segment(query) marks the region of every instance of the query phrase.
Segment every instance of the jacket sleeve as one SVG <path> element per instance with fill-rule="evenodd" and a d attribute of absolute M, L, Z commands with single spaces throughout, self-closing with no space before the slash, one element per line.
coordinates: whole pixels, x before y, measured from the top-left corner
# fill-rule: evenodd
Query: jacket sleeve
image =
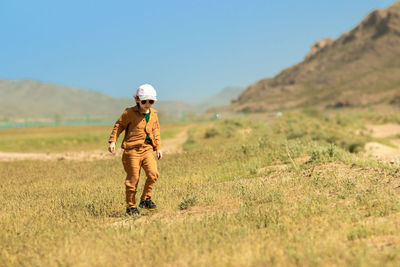
<path fill-rule="evenodd" d="M 126 128 L 129 122 L 128 113 L 128 109 L 125 109 L 125 110 L 120 117 L 116 122 L 114 125 L 113 129 L 109 138 L 109 143 L 114 142 L 116 142 L 119 136 Z"/>
<path fill-rule="evenodd" d="M 154 121 L 153 128 L 152 130 L 155 141 L 155 150 L 161 150 L 161 145 L 160 132 L 160 128 L 158 118 L 158 116 L 155 116 L 155 118 L 156 120 Z"/>

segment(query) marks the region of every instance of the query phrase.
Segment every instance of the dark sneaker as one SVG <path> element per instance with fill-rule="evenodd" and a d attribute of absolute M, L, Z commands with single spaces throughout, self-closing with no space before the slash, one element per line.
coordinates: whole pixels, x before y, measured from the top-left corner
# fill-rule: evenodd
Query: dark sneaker
<path fill-rule="evenodd" d="M 138 215 L 140 214 L 139 211 L 136 207 L 128 207 L 126 210 L 126 214 L 131 216 L 132 215 Z"/>
<path fill-rule="evenodd" d="M 149 198 L 145 199 L 141 199 L 139 206 L 140 208 L 144 208 L 149 210 L 153 210 L 157 209 L 157 207 L 155 203 L 150 199 L 152 198 Z"/>

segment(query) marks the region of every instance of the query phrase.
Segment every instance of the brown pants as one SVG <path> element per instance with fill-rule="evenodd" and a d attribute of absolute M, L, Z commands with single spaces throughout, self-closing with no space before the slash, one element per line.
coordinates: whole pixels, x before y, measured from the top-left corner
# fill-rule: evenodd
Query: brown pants
<path fill-rule="evenodd" d="M 147 177 L 141 199 L 145 199 L 151 197 L 152 190 L 155 182 L 159 175 L 157 170 L 157 166 L 155 158 L 153 154 L 153 147 L 149 144 L 144 144 L 142 146 L 127 150 L 124 151 L 122 158 L 123 165 L 126 173 L 127 173 L 125 184 L 126 188 L 126 202 L 128 207 L 136 207 L 135 197 L 137 190 L 137 186 L 139 181 L 141 166 L 144 169 Z"/>

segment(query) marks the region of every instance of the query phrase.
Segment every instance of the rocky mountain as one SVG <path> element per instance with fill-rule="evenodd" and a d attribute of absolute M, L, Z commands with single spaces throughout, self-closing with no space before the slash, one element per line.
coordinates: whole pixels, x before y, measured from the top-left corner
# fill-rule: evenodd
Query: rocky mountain
<path fill-rule="evenodd" d="M 229 110 L 240 111 L 269 111 L 310 106 L 328 107 L 361 106 L 379 104 L 400 105 L 400 2 L 397 2 L 385 10 L 376 10 L 367 15 L 360 24 L 350 31 L 343 34 L 336 40 L 329 38 L 319 41 L 311 47 L 311 51 L 307 54 L 302 62 L 283 70 L 279 74 L 272 78 L 263 79 L 247 87 L 245 91 L 229 106 Z"/>

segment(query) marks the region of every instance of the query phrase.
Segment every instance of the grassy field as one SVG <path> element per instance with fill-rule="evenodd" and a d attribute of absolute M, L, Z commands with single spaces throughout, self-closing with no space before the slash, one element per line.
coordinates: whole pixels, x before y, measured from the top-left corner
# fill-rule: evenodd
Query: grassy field
<path fill-rule="evenodd" d="M 112 125 L 102 125 L 100 126 L 69 126 L 47 127 L 20 128 L 4 129 L 0 129 L 0 151 L 5 152 L 25 152 L 23 153 L 36 152 L 48 153 L 55 152 L 88 151 L 101 150 L 107 150 L 107 141 L 112 129 Z M 163 129 L 161 139 L 169 138 L 173 136 L 185 126 L 176 122 L 176 124 L 167 124 Z M 120 138 L 118 146 L 120 144 L 123 138 Z"/>
<path fill-rule="evenodd" d="M 124 214 L 124 173 L 120 159 L 89 161 L 28 161 L 0 163 L 0 266 L 46 266 L 50 265 L 69 266 L 155 266 L 227 266 L 301 265 L 306 266 L 343 265 L 360 266 L 398 266 L 400 262 L 400 171 L 397 165 L 374 161 L 359 155 L 367 141 L 391 142 L 387 139 L 379 140 L 370 136 L 365 125 L 371 123 L 400 122 L 398 114 L 323 113 L 309 109 L 296 113 L 290 113 L 272 120 L 261 114 L 193 125 L 161 125 L 166 139 L 189 127 L 183 153 L 168 155 L 159 163 L 160 177 L 156 184 L 153 197 L 160 209 L 154 213 L 142 212 L 141 216 L 127 218 Z M 98 127 L 78 128 L 33 129 L 30 135 L 26 129 L 0 131 L 0 151 L 25 151 L 24 146 L 35 140 L 45 140 L 29 151 L 65 151 L 64 146 L 45 141 L 50 140 L 66 141 L 73 149 L 101 149 L 111 129 Z M 68 140 L 83 140 L 76 144 Z M 10 146 L 9 142 L 17 143 L 16 147 Z M 90 137 L 81 139 L 84 133 Z M 143 187 L 143 176 L 139 188 Z"/>

